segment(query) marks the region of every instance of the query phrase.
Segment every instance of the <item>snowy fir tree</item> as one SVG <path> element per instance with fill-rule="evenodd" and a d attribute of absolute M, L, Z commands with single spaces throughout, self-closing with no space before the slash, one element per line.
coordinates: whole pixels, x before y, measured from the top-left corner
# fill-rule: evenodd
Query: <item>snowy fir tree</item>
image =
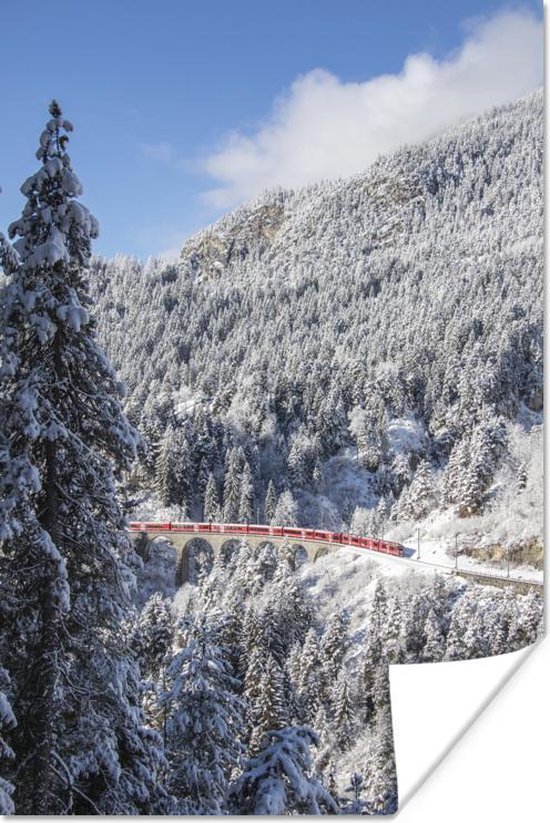
<path fill-rule="evenodd" d="M 268 656 L 259 682 L 253 706 L 254 725 L 249 747 L 249 753 L 256 754 L 262 747 L 265 735 L 269 732 L 284 728 L 288 723 L 288 709 L 285 691 L 283 670 L 272 656 Z"/>
<path fill-rule="evenodd" d="M 241 469 L 241 461 L 238 449 L 233 448 L 230 453 L 227 467 L 225 475 L 223 502 L 223 514 L 224 522 L 228 523 L 237 522 L 238 518 L 240 501 L 241 489 L 240 477 Z"/>
<path fill-rule="evenodd" d="M 275 486 L 272 479 L 270 479 L 267 489 L 264 506 L 265 522 L 271 524 L 274 520 L 278 498 Z"/>
<path fill-rule="evenodd" d="M 297 525 L 298 521 L 298 511 L 295 499 L 291 491 L 285 491 L 279 496 L 273 519 L 276 525 L 287 527 L 292 527 Z"/>
<path fill-rule="evenodd" d="M 254 507 L 255 499 L 253 479 L 251 470 L 248 462 L 245 462 L 241 477 L 241 484 L 239 505 L 238 514 L 238 521 L 241 523 L 249 523 L 254 521 Z"/>
<path fill-rule="evenodd" d="M 293 648 L 299 651 L 295 663 L 295 670 L 293 674 L 298 696 L 301 716 L 305 722 L 312 723 L 318 712 L 326 695 L 326 688 L 324 675 L 321 668 L 321 657 L 318 633 L 315 628 L 311 627 L 306 634 L 303 645 L 298 641 Z"/>
<path fill-rule="evenodd" d="M 3 437 L 8 439 L 2 462 L 28 481 L 20 484 L 10 474 L 1 481 L 12 489 L 3 504 L 1 574 L 8 595 L 2 638 L 2 656 L 14 684 L 12 707 L 16 718 L 26 718 L 10 731 L 9 744 L 14 753 L 14 802 L 18 813 L 47 814 L 85 813 L 128 814 L 154 812 L 160 795 L 155 776 L 160 762 L 155 735 L 142 727 L 138 706 L 138 672 L 131 660 L 120 627 L 128 608 L 134 558 L 115 491 L 115 473 L 130 467 L 139 439 L 121 412 L 122 387 L 96 340 L 88 287 L 90 242 L 97 234 L 97 222 L 77 199 L 82 190 L 67 153 L 68 132 L 73 129 L 54 100 L 37 154 L 42 167 L 21 186 L 26 203 L 21 217 L 8 228 L 18 257 L 2 293 L 1 387 Z"/>
<path fill-rule="evenodd" d="M 342 750 L 349 748 L 353 741 L 355 713 L 353 701 L 348 684 L 348 678 L 346 673 L 342 672 L 339 676 L 334 686 L 332 702 L 334 722 L 338 743 Z"/>
<path fill-rule="evenodd" d="M 241 754 L 240 740 L 243 726 L 243 704 L 234 691 L 238 685 L 225 660 L 225 649 L 218 644 L 216 627 L 210 627 L 204 618 L 199 616 L 190 624 L 183 627 L 184 647 L 176 651 L 166 670 L 166 675 L 169 686 L 160 701 L 167 713 L 166 728 L 166 752 L 169 765 L 167 787 L 177 801 L 177 814 L 220 814 L 224 809 L 228 783 L 232 770 L 238 767 Z"/>
<path fill-rule="evenodd" d="M 346 814 L 350 814 L 359 815 L 365 813 L 365 803 L 362 797 L 364 789 L 364 778 L 361 773 L 355 772 L 350 775 L 349 783 L 345 790 L 350 797 L 343 807 L 342 812 Z"/>
<path fill-rule="evenodd" d="M 339 612 L 329 618 L 326 625 L 322 640 L 321 648 L 323 659 L 323 666 L 330 681 L 334 681 L 337 677 L 350 644 L 347 630 L 348 620 L 344 612 Z"/>
<path fill-rule="evenodd" d="M 15 809 L 12 798 L 14 787 L 12 783 L 2 777 L 6 767 L 14 758 L 14 752 L 3 738 L 3 733 L 14 728 L 17 724 L 16 720 L 6 693 L 10 684 L 10 680 L 7 671 L 0 666 L 0 814 L 5 815 L 10 815 L 14 813 Z"/>
<path fill-rule="evenodd" d="M 133 651 L 139 662 L 142 674 L 146 677 L 154 676 L 159 670 L 171 646 L 174 632 L 174 619 L 171 608 L 171 603 L 161 592 L 156 592 L 148 599 L 134 624 L 131 634 L 131 644 Z"/>
<path fill-rule="evenodd" d="M 393 743 L 393 736 L 390 711 L 385 711 L 378 720 L 373 733 L 364 767 L 365 781 L 365 794 L 370 812 L 377 814 L 394 814 L 397 810 L 397 776 Z"/>
<path fill-rule="evenodd" d="M 247 762 L 241 775 L 232 786 L 230 792 L 230 810 L 235 814 L 277 815 L 300 814 L 322 814 L 337 813 L 337 806 L 333 798 L 314 775 L 311 748 L 319 742 L 314 732 L 307 727 L 288 727 L 268 734 L 260 751 Z"/>
<path fill-rule="evenodd" d="M 220 507 L 217 483 L 211 471 L 209 474 L 205 491 L 204 510 L 204 520 L 210 522 L 217 522 L 220 518 Z"/>
<path fill-rule="evenodd" d="M 422 658 L 424 662 L 437 662 L 443 659 L 446 647 L 445 640 L 438 620 L 432 607 L 428 614 L 425 626 L 425 632 L 426 640 L 422 652 Z"/>

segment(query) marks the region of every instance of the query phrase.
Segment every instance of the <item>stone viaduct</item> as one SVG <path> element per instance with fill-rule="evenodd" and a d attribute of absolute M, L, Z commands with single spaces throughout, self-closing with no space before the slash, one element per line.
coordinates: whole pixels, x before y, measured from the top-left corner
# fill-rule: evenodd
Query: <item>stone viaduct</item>
<path fill-rule="evenodd" d="M 131 533 L 136 549 L 143 559 L 147 558 L 149 548 L 152 542 L 160 538 L 169 542 L 176 552 L 176 587 L 191 579 L 193 575 L 193 567 L 195 563 L 210 562 L 221 553 L 229 555 L 244 538 L 251 548 L 258 548 L 268 545 L 280 547 L 286 539 L 297 565 L 307 559 L 313 562 L 325 555 L 331 550 L 341 548 L 341 544 L 330 541 L 313 540 L 277 535 L 240 534 L 227 531 L 223 533 L 211 532 L 192 532 L 137 529 L 131 528 Z"/>

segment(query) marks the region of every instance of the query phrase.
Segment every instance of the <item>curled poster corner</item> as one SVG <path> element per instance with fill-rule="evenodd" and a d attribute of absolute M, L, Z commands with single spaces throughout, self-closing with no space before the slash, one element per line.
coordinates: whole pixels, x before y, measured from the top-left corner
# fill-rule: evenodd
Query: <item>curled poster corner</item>
<path fill-rule="evenodd" d="M 548 670 L 550 647 L 543 639 L 537 643 L 515 652 L 494 657 L 465 661 L 390 667 L 390 677 L 394 739 L 400 801 L 398 814 L 404 823 L 428 823 L 440 817 L 442 797 L 446 797 L 446 820 L 459 821 L 467 810 L 476 810 L 480 821 L 484 818 L 480 799 L 497 814 L 494 803 L 500 801 L 499 820 L 515 820 L 519 809 L 524 821 L 536 820 L 543 803 L 544 781 L 536 776 L 539 759 L 536 740 L 529 739 L 536 732 L 541 739 L 549 729 L 548 705 L 542 692 L 543 672 Z"/>

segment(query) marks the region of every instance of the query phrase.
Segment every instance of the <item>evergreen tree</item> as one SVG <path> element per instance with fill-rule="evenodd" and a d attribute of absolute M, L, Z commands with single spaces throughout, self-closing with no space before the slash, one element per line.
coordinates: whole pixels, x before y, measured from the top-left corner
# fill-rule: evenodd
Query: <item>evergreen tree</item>
<path fill-rule="evenodd" d="M 329 681 L 335 681 L 342 666 L 343 660 L 349 647 L 350 643 L 347 631 L 348 621 L 344 612 L 340 611 L 335 614 L 330 616 L 327 622 L 322 640 L 321 647 L 323 666 Z"/>
<path fill-rule="evenodd" d="M 159 450 L 157 462 L 155 468 L 155 485 L 161 501 L 166 506 L 180 506 L 188 513 L 191 508 L 192 496 L 191 483 L 192 461 L 187 437 L 184 430 L 176 429 L 169 425 L 166 430 L 159 444 Z"/>
<path fill-rule="evenodd" d="M 255 647 L 247 659 L 246 673 L 244 679 L 243 696 L 247 703 L 247 713 L 250 729 L 252 729 L 257 715 L 259 702 L 261 698 L 265 673 L 265 650 L 261 647 Z"/>
<path fill-rule="evenodd" d="M 253 479 L 251 470 L 247 461 L 245 461 L 241 477 L 241 485 L 239 505 L 238 516 L 239 523 L 249 523 L 254 521 L 254 510 L 255 496 Z"/>
<path fill-rule="evenodd" d="M 282 493 L 278 500 L 273 520 L 276 525 L 286 527 L 293 527 L 298 525 L 298 508 L 292 492 L 288 490 Z"/>
<path fill-rule="evenodd" d="M 426 622 L 425 629 L 426 641 L 422 653 L 422 659 L 426 662 L 437 662 L 443 659 L 445 651 L 445 639 L 441 630 L 439 621 L 434 612 L 433 608 L 430 608 Z"/>
<path fill-rule="evenodd" d="M 204 502 L 204 520 L 207 522 L 217 522 L 220 518 L 220 508 L 217 484 L 213 474 L 210 472 L 206 486 Z"/>
<path fill-rule="evenodd" d="M 318 744 L 318 738 L 309 727 L 288 727 L 268 733 L 261 749 L 246 764 L 242 774 L 230 788 L 230 813 L 265 815 L 311 814 L 315 815 L 337 813 L 337 805 L 329 793 L 314 775 L 310 746 Z"/>
<path fill-rule="evenodd" d="M 283 671 L 273 656 L 269 655 L 266 660 L 263 673 L 258 684 L 257 695 L 254 705 L 254 726 L 248 751 L 253 755 L 262 749 L 265 733 L 284 728 L 288 723 L 288 708 L 286 704 Z"/>
<path fill-rule="evenodd" d="M 86 813 L 125 814 L 152 813 L 159 797 L 156 776 L 161 759 L 156 736 L 142 728 L 138 704 L 138 674 L 119 626 L 127 614 L 134 556 L 115 492 L 115 473 L 129 468 L 139 439 L 121 412 L 122 387 L 96 340 L 87 285 L 91 239 L 97 235 L 97 222 L 76 198 L 82 190 L 65 150 L 71 125 L 63 119 L 58 103 L 51 102 L 49 122 L 41 136 L 37 156 L 43 166 L 21 186 L 27 201 L 21 218 L 9 227 L 19 259 L 2 294 L 3 323 L 1 385 L 3 434 L 9 446 L 9 464 L 30 471 L 31 485 L 12 487 L 11 504 L 3 506 L 1 573 L 14 607 L 5 621 L 1 651 L 14 683 L 14 715 L 26 719 L 10 732 L 9 742 L 18 762 L 14 797 L 17 813 L 46 814 Z"/>
<path fill-rule="evenodd" d="M 165 432 L 160 443 L 158 461 L 156 465 L 156 489 L 162 504 L 166 506 L 179 505 L 181 498 L 181 491 L 179 485 L 179 479 L 176 466 L 177 456 L 177 445 L 174 428 L 168 427 Z"/>
<path fill-rule="evenodd" d="M 15 717 L 11 708 L 6 692 L 10 684 L 8 673 L 0 665 L 0 767 L 3 773 L 7 764 L 14 759 L 14 752 L 8 744 L 2 737 L 2 733 L 14 728 L 17 724 Z M 12 798 L 14 787 L 12 783 L 5 779 L 0 775 L 0 815 L 12 815 L 15 810 Z"/>
<path fill-rule="evenodd" d="M 519 649 L 536 642 L 540 634 L 543 611 L 543 607 L 542 598 L 531 590 L 528 594 L 521 598 L 513 612 L 513 616 L 510 623 L 507 641 L 507 646 L 509 651 Z"/>
<path fill-rule="evenodd" d="M 434 485 L 433 476 L 430 464 L 427 460 L 422 460 L 417 469 L 412 482 L 407 490 L 406 501 L 401 508 L 401 514 L 404 518 L 418 521 L 427 515 L 433 507 L 434 503 Z"/>
<path fill-rule="evenodd" d="M 223 517 L 225 523 L 237 522 L 239 510 L 241 485 L 240 487 L 240 477 L 241 465 L 239 451 L 237 448 L 232 448 L 230 452 L 226 467 L 224 486 L 223 509 Z"/>
<path fill-rule="evenodd" d="M 321 660 L 318 634 L 313 626 L 307 633 L 301 649 L 299 660 L 299 666 L 296 666 L 295 681 L 298 697 L 300 714 L 306 722 L 313 723 L 325 697 L 325 683 L 321 671 Z M 300 648 L 301 644 L 297 642 L 293 648 Z"/>
<path fill-rule="evenodd" d="M 274 520 L 277 504 L 278 497 L 272 478 L 269 482 L 265 499 L 264 508 L 265 519 L 266 523 L 271 524 Z"/>
<path fill-rule="evenodd" d="M 354 735 L 354 729 L 355 711 L 348 685 L 348 676 L 346 672 L 342 670 L 339 675 L 333 690 L 333 697 L 332 701 L 334 724 L 336 732 L 336 737 L 339 745 L 342 750 L 349 748 L 353 741 Z"/>
<path fill-rule="evenodd" d="M 226 792 L 231 771 L 238 767 L 241 754 L 240 738 L 243 732 L 243 704 L 235 693 L 236 683 L 225 661 L 225 649 L 218 644 L 217 629 L 208 627 L 204 617 L 200 616 L 191 623 L 184 626 L 183 636 L 185 645 L 175 653 L 166 671 L 169 687 L 160 700 L 167 713 L 166 730 L 168 763 L 167 788 L 178 799 L 178 814 L 221 814 L 225 807 Z"/>
<path fill-rule="evenodd" d="M 377 578 L 374 588 L 373 596 L 370 602 L 367 613 L 367 619 L 368 633 L 366 643 L 366 651 L 372 665 L 378 665 L 382 657 L 383 651 L 382 641 L 383 637 L 383 629 L 386 624 L 387 618 L 387 596 L 384 584 L 381 578 Z"/>
<path fill-rule="evenodd" d="M 404 625 L 405 647 L 408 654 L 410 662 L 419 662 L 421 653 L 424 647 L 426 641 L 424 629 L 427 613 L 427 603 L 426 598 L 419 594 L 413 594 L 405 604 L 404 613 Z"/>
<path fill-rule="evenodd" d="M 350 776 L 349 784 L 345 790 L 350 795 L 350 799 L 346 803 L 344 807 L 344 813 L 358 815 L 364 814 L 366 805 L 362 797 L 364 789 L 364 778 L 362 774 L 354 771 Z"/>
<path fill-rule="evenodd" d="M 378 720 L 372 736 L 364 769 L 365 779 L 365 792 L 370 813 L 379 814 L 394 814 L 397 810 L 397 778 L 391 721 L 391 715 L 388 709 Z"/>
<path fill-rule="evenodd" d="M 312 476 L 312 485 L 315 492 L 319 492 L 323 481 L 323 470 L 319 460 L 316 460 L 315 463 Z"/>
<path fill-rule="evenodd" d="M 158 673 L 172 643 L 174 630 L 174 620 L 172 614 L 170 601 L 157 591 L 148 599 L 136 621 L 131 634 L 131 643 L 133 651 L 139 663 L 142 674 L 147 678 L 154 678 Z"/>
<path fill-rule="evenodd" d="M 384 659 L 390 664 L 399 664 L 404 662 L 405 658 L 405 645 L 402 635 L 402 619 L 400 602 L 397 597 L 393 596 L 389 600 L 386 620 L 383 633 L 383 651 Z"/>

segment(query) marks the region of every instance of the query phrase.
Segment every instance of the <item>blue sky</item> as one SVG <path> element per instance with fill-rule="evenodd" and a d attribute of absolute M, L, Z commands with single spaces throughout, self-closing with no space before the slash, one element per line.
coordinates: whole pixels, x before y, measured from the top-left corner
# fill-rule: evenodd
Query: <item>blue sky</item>
<path fill-rule="evenodd" d="M 75 126 L 70 152 L 85 191 L 83 200 L 99 219 L 101 234 L 94 248 L 100 254 L 128 253 L 143 257 L 180 246 L 184 238 L 241 200 L 252 197 L 266 185 L 297 185 L 358 170 L 398 142 L 418 139 L 486 106 L 517 96 L 542 82 L 542 40 L 537 48 L 542 4 L 529 1 L 512 7 L 484 0 L 279 0 L 275 3 L 247 0 L 94 0 L 90 3 L 73 0 L 3 4 L 0 67 L 3 91 L 0 166 L 0 227 L 4 228 L 19 215 L 24 201 L 18 187 L 37 165 L 34 155 L 49 99 L 56 97 Z M 494 25 L 495 15 L 511 8 L 502 24 Z M 498 62 L 511 52 L 510 41 L 517 61 Z M 408 56 L 423 52 L 425 57 L 406 63 Z M 377 122 L 373 112 L 384 112 L 383 123 Z"/>

